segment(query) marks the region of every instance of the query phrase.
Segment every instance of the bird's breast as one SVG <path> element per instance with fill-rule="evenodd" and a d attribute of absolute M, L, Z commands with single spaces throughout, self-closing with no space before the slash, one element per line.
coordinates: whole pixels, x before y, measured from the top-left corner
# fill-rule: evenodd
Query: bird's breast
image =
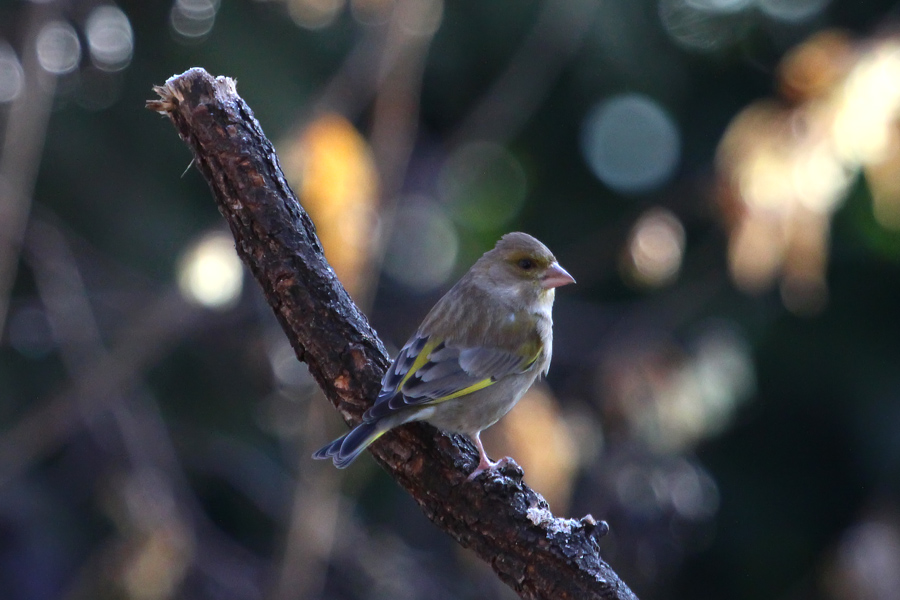
<path fill-rule="evenodd" d="M 426 417 L 420 418 L 443 430 L 471 435 L 490 427 L 511 410 L 534 381 L 539 371 L 531 370 L 527 372 L 507 377 L 479 391 L 435 405 Z"/>

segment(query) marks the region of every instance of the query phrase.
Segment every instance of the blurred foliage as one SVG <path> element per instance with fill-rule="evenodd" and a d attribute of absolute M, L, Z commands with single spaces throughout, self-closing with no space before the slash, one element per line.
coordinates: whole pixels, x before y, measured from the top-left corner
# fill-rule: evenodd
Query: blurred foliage
<path fill-rule="evenodd" d="M 900 231 L 900 128 L 900 53 L 895 2 L 835 0 L 642 0 L 630 2 L 555 1 L 332 0 L 0 1 L 0 598 L 442 599 L 513 598 L 487 567 L 426 522 L 416 506 L 368 458 L 341 472 L 307 457 L 343 428 L 290 348 L 254 283 L 242 271 L 204 183 L 168 122 L 142 108 L 154 85 L 195 65 L 232 78 L 279 150 L 288 178 L 317 223 L 327 253 L 389 347 L 399 348 L 440 293 L 505 231 L 524 229 L 548 244 L 579 283 L 558 294 L 551 376 L 484 437 L 492 456 L 512 455 L 558 515 L 607 519 L 612 531 L 601 543 L 604 556 L 642 598 L 801 598 L 891 600 L 900 588 L 900 345 Z"/>

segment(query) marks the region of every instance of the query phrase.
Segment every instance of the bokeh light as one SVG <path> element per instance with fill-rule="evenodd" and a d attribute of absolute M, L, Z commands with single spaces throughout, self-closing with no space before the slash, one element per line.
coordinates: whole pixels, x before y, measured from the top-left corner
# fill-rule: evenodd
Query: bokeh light
<path fill-rule="evenodd" d="M 640 217 L 633 227 L 629 237 L 625 263 L 626 274 L 630 280 L 642 286 L 651 287 L 658 287 L 669 283 L 675 279 L 680 269 L 685 248 L 685 231 L 679 219 L 669 210 L 657 207 L 649 210 Z"/>
<path fill-rule="evenodd" d="M 527 193 L 527 181 L 525 172 L 519 161 L 501 145 L 488 142 L 474 142 L 460 147 L 451 156 L 440 173 L 438 184 L 439 195 L 461 226 L 482 230 L 501 230 L 519 214 Z"/>
<path fill-rule="evenodd" d="M 889 151 L 889 143 L 896 142 L 893 125 L 900 110 L 900 41 L 891 40 L 877 46 L 863 56 L 854 67 L 837 93 L 837 104 L 832 129 L 832 133 L 838 157 L 846 162 L 860 164 L 879 162 Z"/>
<path fill-rule="evenodd" d="M 693 367 L 700 396 L 705 399 L 707 407 L 707 430 L 711 433 L 717 433 L 725 429 L 731 418 L 736 407 L 752 396 L 756 391 L 756 378 L 751 346 L 739 331 L 727 321 L 714 321 L 705 325 L 692 341 Z"/>
<path fill-rule="evenodd" d="M 44 70 L 55 75 L 62 75 L 72 72 L 78 67 L 81 57 L 81 45 L 77 33 L 71 25 L 62 21 L 51 21 L 42 27 L 37 37 L 36 44 L 36 50 L 39 63 Z"/>
<path fill-rule="evenodd" d="M 269 349 L 268 355 L 272 372 L 279 385 L 288 388 L 297 388 L 308 384 L 310 380 L 308 369 L 297 357 L 296 353 L 287 340 L 282 337 L 273 341 Z"/>
<path fill-rule="evenodd" d="M 663 340 L 657 345 L 644 343 L 644 350 L 619 349 L 617 355 L 606 360 L 597 383 L 609 396 L 605 407 L 607 423 L 614 427 L 622 426 L 652 450 L 666 454 L 686 451 L 710 436 L 720 433 L 730 423 L 739 407 L 756 391 L 756 378 L 750 345 L 734 325 L 725 320 L 712 320 L 699 327 L 685 345 Z"/>
<path fill-rule="evenodd" d="M 24 72 L 21 64 L 12 47 L 4 41 L 0 39 L 0 103 L 5 103 L 13 101 L 21 93 L 24 86 Z"/>
<path fill-rule="evenodd" d="M 697 9 L 712 12 L 730 13 L 739 11 L 751 6 L 754 0 L 685 0 L 684 4 Z"/>
<path fill-rule="evenodd" d="M 177 39 L 184 42 L 193 42 L 202 41 L 211 33 L 219 7 L 219 0 L 175 0 L 170 13 L 170 26 Z"/>
<path fill-rule="evenodd" d="M 587 163 L 598 178 L 611 188 L 624 193 L 638 193 L 653 190 L 665 184 L 673 175 L 680 159 L 680 133 L 674 121 L 661 106 L 649 97 L 638 94 L 624 94 L 602 102 L 592 109 L 584 121 L 582 133 L 582 150 Z"/>
<path fill-rule="evenodd" d="M 787 52 L 778 67 L 778 78 L 781 94 L 790 102 L 801 102 L 816 98 L 826 98 L 847 74 L 853 64 L 854 56 L 852 41 L 846 33 L 841 31 L 826 30 L 818 33 L 810 39 Z"/>
<path fill-rule="evenodd" d="M 825 588 L 832 591 L 830 597 L 835 600 L 894 600 L 900 587 L 900 571 L 897 567 L 900 563 L 900 529 L 898 525 L 896 512 L 881 511 L 888 514 L 871 514 L 845 532 L 838 546 L 830 569 L 825 574 Z"/>
<path fill-rule="evenodd" d="M 831 0 L 659 0 L 658 11 L 662 27 L 674 42 L 685 49 L 698 52 L 713 53 L 736 45 L 745 40 L 758 24 L 760 13 L 770 19 L 789 25 L 799 25 L 807 22 L 821 14 Z"/>
<path fill-rule="evenodd" d="M 900 136 L 897 131 L 900 106 L 900 42 L 890 36 L 866 46 L 854 46 L 845 34 L 826 31 L 814 36 L 787 55 L 780 67 L 781 89 L 787 101 L 760 101 L 748 107 L 733 120 L 719 146 L 718 161 L 722 182 L 718 196 L 730 225 L 729 266 L 736 285 L 747 292 L 766 291 L 777 279 L 784 305 L 797 314 L 816 314 L 824 308 L 828 294 L 826 279 L 831 218 L 842 204 L 859 172 L 864 172 L 872 194 L 875 218 L 886 227 L 900 226 Z"/>
<path fill-rule="evenodd" d="M 715 52 L 734 45 L 741 40 L 749 29 L 749 22 L 745 9 L 751 0 L 660 0 L 658 7 L 660 21 L 665 31 L 676 44 L 688 50 L 709 53 Z"/>
<path fill-rule="evenodd" d="M 103 71 L 118 71 L 124 69 L 130 63 L 132 55 L 134 42 L 132 29 L 128 18 L 122 10 L 113 6 L 99 6 L 92 11 L 87 20 L 85 30 L 91 57 L 94 65 Z"/>
<path fill-rule="evenodd" d="M 723 202 L 738 202 L 729 244 L 729 267 L 736 285 L 748 293 L 759 293 L 769 288 L 774 280 L 781 278 L 781 292 L 786 306 L 799 313 L 812 314 L 822 309 L 826 300 L 824 277 L 827 254 L 829 217 L 844 196 L 852 178 L 841 164 L 834 161 L 827 140 L 827 129 L 808 119 L 818 113 L 797 113 L 772 103 L 758 103 L 742 112 L 730 125 L 719 146 L 719 161 L 728 180 L 722 196 Z"/>
<path fill-rule="evenodd" d="M 879 225 L 886 229 L 894 231 L 900 230 L 900 175 L 900 140 L 896 139 L 897 134 L 894 130 L 888 150 L 879 162 L 865 166 L 865 178 L 871 192 L 873 201 L 873 214 Z"/>
<path fill-rule="evenodd" d="M 822 12 L 828 4 L 830 0 L 756 0 L 761 11 L 766 15 L 774 19 L 791 23 L 797 23 L 809 20 Z"/>
<path fill-rule="evenodd" d="M 705 521 L 714 517 L 719 508 L 720 496 L 715 480 L 699 465 L 684 459 L 677 459 L 673 461 L 661 461 L 657 464 L 647 463 L 633 463 L 624 465 L 618 470 L 612 483 L 614 492 L 620 504 L 632 515 L 643 518 L 653 518 L 664 512 L 673 512 L 683 519 L 693 521 Z"/>
<path fill-rule="evenodd" d="M 398 0 L 395 10 L 399 10 L 398 23 L 408 35 L 419 37 L 430 37 L 438 30 L 442 21 L 444 4 L 443 0 Z"/>
<path fill-rule="evenodd" d="M 292 20 L 299 26 L 312 30 L 324 28 L 332 24 L 344 7 L 346 0 L 287 0 L 286 4 Z"/>
<path fill-rule="evenodd" d="M 180 290 L 186 299 L 206 307 L 216 309 L 227 309 L 234 305 L 239 299 L 243 284 L 243 266 L 235 251 L 233 238 L 228 233 L 216 232 L 204 236 L 185 251 L 178 264 L 177 277 Z"/>
<path fill-rule="evenodd" d="M 685 460 L 681 460 L 663 477 L 655 481 L 654 491 L 662 498 L 667 498 L 672 507 L 679 515 L 688 520 L 699 521 L 707 520 L 714 517 L 719 508 L 720 498 L 718 487 L 715 481 L 706 470 Z"/>
<path fill-rule="evenodd" d="M 394 4 L 394 0 L 351 0 L 350 5 L 352 17 L 361 24 L 371 26 L 384 23 L 389 17 Z"/>
<path fill-rule="evenodd" d="M 403 203 L 391 227 L 392 234 L 387 247 L 384 265 L 385 271 L 391 278 L 416 291 L 425 292 L 435 289 L 445 284 L 453 273 L 459 249 L 458 235 L 453 223 L 444 211 L 430 199 L 418 197 Z"/>

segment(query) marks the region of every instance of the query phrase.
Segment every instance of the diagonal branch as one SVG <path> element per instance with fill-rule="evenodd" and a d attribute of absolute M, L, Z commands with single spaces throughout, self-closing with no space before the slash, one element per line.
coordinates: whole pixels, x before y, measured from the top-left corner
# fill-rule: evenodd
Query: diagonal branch
<path fill-rule="evenodd" d="M 148 102 L 148 108 L 167 115 L 189 148 L 235 238 L 237 251 L 256 278 L 296 352 L 348 423 L 356 423 L 377 392 L 389 360 L 379 339 L 326 263 L 313 225 L 286 182 L 272 146 L 245 102 L 237 94 L 231 78 L 215 78 L 197 67 L 170 79 L 156 90 L 161 99 Z M 588 516 L 580 520 L 555 518 L 542 497 L 522 483 L 522 472 L 516 465 L 470 482 L 465 479 L 478 460 L 473 448 L 463 437 L 446 435 L 425 424 L 412 424 L 390 432 L 370 448 L 375 458 L 416 501 L 435 524 L 490 563 L 501 579 L 525 598 L 636 600 L 632 592 L 600 557 L 598 541 L 607 527 Z"/>

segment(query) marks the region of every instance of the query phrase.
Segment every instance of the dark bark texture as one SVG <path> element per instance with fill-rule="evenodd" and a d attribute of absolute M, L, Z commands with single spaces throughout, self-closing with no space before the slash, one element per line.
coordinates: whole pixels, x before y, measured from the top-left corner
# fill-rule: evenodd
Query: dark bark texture
<path fill-rule="evenodd" d="M 155 90 L 161 99 L 148 101 L 148 108 L 168 116 L 193 153 L 196 165 L 209 184 L 219 209 L 233 231 L 237 252 L 255 276 L 298 356 L 305 362 L 323 391 L 349 424 L 358 423 L 362 414 L 376 396 L 389 359 L 377 335 L 341 285 L 325 259 L 313 225 L 285 180 L 273 147 L 229 77 L 214 78 L 197 67 L 172 78 Z M 521 469 L 513 463 L 500 471 L 488 472 L 469 482 L 466 478 L 478 462 L 473 446 L 462 436 L 447 435 L 425 424 L 410 424 L 385 435 L 369 449 L 377 461 L 417 502 L 435 524 L 490 563 L 500 578 L 525 599 L 576 599 L 635 600 L 633 593 L 600 557 L 599 540 L 608 528 L 589 516 L 578 520 L 553 517 L 544 498 L 523 483 Z"/>

